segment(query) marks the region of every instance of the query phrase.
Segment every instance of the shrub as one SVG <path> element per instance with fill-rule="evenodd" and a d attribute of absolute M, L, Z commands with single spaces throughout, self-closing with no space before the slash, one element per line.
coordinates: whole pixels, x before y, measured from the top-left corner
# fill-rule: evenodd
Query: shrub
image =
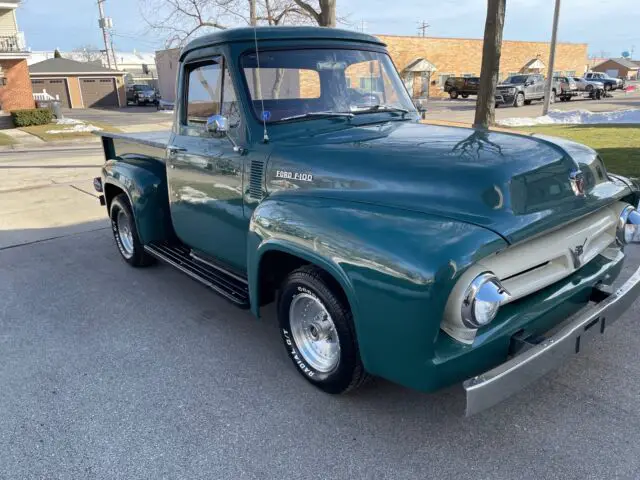
<path fill-rule="evenodd" d="M 42 125 L 51 123 L 53 116 L 52 110 L 45 108 L 38 108 L 34 109 L 16 110 L 10 113 L 15 127 L 23 127 L 35 125 Z"/>

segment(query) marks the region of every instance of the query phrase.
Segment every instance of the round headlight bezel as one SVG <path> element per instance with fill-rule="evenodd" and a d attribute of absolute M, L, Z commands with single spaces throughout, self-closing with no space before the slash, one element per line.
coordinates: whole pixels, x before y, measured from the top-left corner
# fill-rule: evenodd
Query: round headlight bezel
<path fill-rule="evenodd" d="M 510 298 L 510 294 L 503 286 L 495 275 L 490 272 L 484 272 L 476 277 L 471 283 L 465 292 L 461 310 L 461 318 L 464 325 L 468 328 L 477 329 L 485 326 L 495 319 L 501 305 Z M 490 304 L 494 306 L 492 313 L 488 316 L 480 319 L 477 311 L 478 301 Z"/>
<path fill-rule="evenodd" d="M 628 205 L 622 211 L 619 217 L 616 233 L 616 238 L 620 246 L 624 246 L 633 243 L 639 243 L 632 238 L 638 237 L 638 232 L 640 229 L 640 214 L 635 207 Z M 633 227 L 637 232 L 630 235 L 632 235 L 631 241 L 628 237 L 629 233 L 629 227 Z"/>

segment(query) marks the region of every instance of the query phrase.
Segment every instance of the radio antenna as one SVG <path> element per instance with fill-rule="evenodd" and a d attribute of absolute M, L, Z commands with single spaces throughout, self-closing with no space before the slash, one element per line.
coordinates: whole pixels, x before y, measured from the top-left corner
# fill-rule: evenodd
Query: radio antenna
<path fill-rule="evenodd" d="M 262 93 L 261 86 L 260 65 L 257 36 L 257 30 L 255 24 L 253 28 L 254 32 L 254 39 L 256 55 L 257 69 L 257 74 L 254 78 L 254 82 L 255 84 L 257 79 L 257 85 L 254 85 L 254 93 L 260 92 L 261 108 L 261 117 L 263 124 L 263 142 L 268 144 L 269 140 L 266 123 L 267 119 L 267 114 L 264 108 L 264 99 Z"/>

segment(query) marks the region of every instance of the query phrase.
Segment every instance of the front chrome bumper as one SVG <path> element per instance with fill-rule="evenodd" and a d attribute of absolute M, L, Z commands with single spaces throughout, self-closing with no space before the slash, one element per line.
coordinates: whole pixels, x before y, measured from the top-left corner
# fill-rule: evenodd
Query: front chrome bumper
<path fill-rule="evenodd" d="M 557 333 L 493 369 L 465 381 L 463 387 L 466 393 L 466 415 L 469 416 L 488 408 L 504 400 L 565 362 L 568 357 L 579 353 L 581 344 L 592 337 L 601 334 L 631 306 L 640 294 L 640 267 L 636 272 L 613 294 L 601 302 L 580 313 Z"/>

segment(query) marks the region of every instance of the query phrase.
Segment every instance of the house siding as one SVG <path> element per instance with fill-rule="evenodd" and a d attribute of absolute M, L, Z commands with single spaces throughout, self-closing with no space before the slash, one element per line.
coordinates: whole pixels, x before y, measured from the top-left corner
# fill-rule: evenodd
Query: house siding
<path fill-rule="evenodd" d="M 11 36 L 17 34 L 17 24 L 16 17 L 14 9 L 0 9 L 0 36 Z"/>
<path fill-rule="evenodd" d="M 6 85 L 0 87 L 0 102 L 3 111 L 7 112 L 20 109 L 34 108 L 35 104 L 33 97 L 33 93 L 26 60 L 22 59 L 16 60 L 0 60 L 1 76 L 6 79 Z"/>
<path fill-rule="evenodd" d="M 601 72 L 606 73 L 607 70 L 618 70 L 618 76 L 627 79 L 635 79 L 637 75 L 638 69 L 633 70 L 618 63 L 612 60 L 608 60 L 592 68 L 593 72 Z"/>

